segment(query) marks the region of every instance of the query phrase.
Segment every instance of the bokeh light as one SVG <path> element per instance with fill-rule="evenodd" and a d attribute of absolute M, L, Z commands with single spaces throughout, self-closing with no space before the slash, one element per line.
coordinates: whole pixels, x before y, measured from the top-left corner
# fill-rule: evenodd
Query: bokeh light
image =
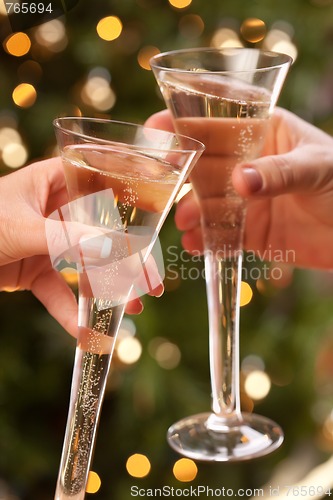
<path fill-rule="evenodd" d="M 20 83 L 14 90 L 12 94 L 12 98 L 15 104 L 20 107 L 25 108 L 31 107 L 35 103 L 37 96 L 37 92 L 33 85 L 26 83 Z"/>
<path fill-rule="evenodd" d="M 88 493 L 92 494 L 98 492 L 98 491 L 100 488 L 101 484 L 101 480 L 99 476 L 96 472 L 92 471 L 90 471 L 88 477 L 86 488 L 86 493 Z"/>
<path fill-rule="evenodd" d="M 253 292 L 251 286 L 246 282 L 242 281 L 241 284 L 240 303 L 240 305 L 241 307 L 247 305 L 251 300 L 253 296 Z"/>
<path fill-rule="evenodd" d="M 170 370 L 173 369 L 179 365 L 181 358 L 181 354 L 180 350 L 176 344 L 166 341 L 161 343 L 156 347 L 155 354 L 155 358 L 157 362 L 162 368 Z"/>
<path fill-rule="evenodd" d="M 128 459 L 126 463 L 127 473 L 133 477 L 140 478 L 146 477 L 149 473 L 151 469 L 151 465 L 149 460 L 147 456 L 138 453 L 131 455 Z"/>
<path fill-rule="evenodd" d="M 96 30 L 100 38 L 107 41 L 111 41 L 117 39 L 120 35 L 122 31 L 123 27 L 121 20 L 116 16 L 108 16 L 101 19 L 96 26 Z"/>
<path fill-rule="evenodd" d="M 193 460 L 186 458 L 181 458 L 175 462 L 173 469 L 173 473 L 176 479 L 182 482 L 190 482 L 194 480 L 197 476 L 198 470 L 197 466 Z"/>
<path fill-rule="evenodd" d="M 266 27 L 265 22 L 260 19 L 256 18 L 249 18 L 244 20 L 241 26 L 240 31 L 243 37 L 247 42 L 256 43 L 260 41 L 265 37 L 266 31 Z"/>
<path fill-rule="evenodd" d="M 100 111 L 106 111 L 112 108 L 115 104 L 116 100 L 116 96 L 110 84 L 111 78 L 109 71 L 105 68 L 101 67 L 97 67 L 91 70 L 86 81 L 81 90 L 81 98 L 84 103 Z"/>
<path fill-rule="evenodd" d="M 42 24 L 35 30 L 35 36 L 37 43 L 47 48 L 52 52 L 60 52 L 66 48 L 68 41 L 65 27 L 62 21 L 58 19 L 53 20 Z"/>
<path fill-rule="evenodd" d="M 28 158 L 28 152 L 23 144 L 11 143 L 6 145 L 3 149 L 2 154 L 2 161 L 10 168 L 14 169 L 23 166 L 26 162 Z"/>
<path fill-rule="evenodd" d="M 295 61 L 298 55 L 298 51 L 296 46 L 292 41 L 291 37 L 293 36 L 293 30 L 292 26 L 288 23 L 283 22 L 278 22 L 273 25 L 273 27 L 267 34 L 264 41 L 264 48 L 272 51 L 284 53 L 290 56 Z"/>
<path fill-rule="evenodd" d="M 169 0 L 169 3 L 171 6 L 176 8 L 179 9 L 187 8 L 192 2 L 192 0 Z"/>
<path fill-rule="evenodd" d="M 212 37 L 211 42 L 211 46 L 216 48 L 231 47 L 243 47 L 243 45 L 239 38 L 238 34 L 232 29 L 227 27 L 224 27 L 217 30 Z"/>
<path fill-rule="evenodd" d="M 149 62 L 152 57 L 156 55 L 160 52 L 158 48 L 154 46 L 146 46 L 142 48 L 141 48 L 139 52 L 137 57 L 140 67 L 146 70 L 151 70 L 151 68 Z"/>
<path fill-rule="evenodd" d="M 125 337 L 118 342 L 116 348 L 118 359 L 125 364 L 132 364 L 138 361 L 142 353 L 142 347 L 140 342 L 137 338 L 131 337 Z"/>
<path fill-rule="evenodd" d="M 13 34 L 6 39 L 3 44 L 6 51 L 10 54 L 14 56 L 19 57 L 26 55 L 29 51 L 31 47 L 31 42 L 29 37 L 26 33 L 18 32 Z"/>
<path fill-rule="evenodd" d="M 245 391 L 249 397 L 255 400 L 260 400 L 266 397 L 270 391 L 271 385 L 271 381 L 268 375 L 264 371 L 260 370 L 254 370 L 248 374 L 245 380 L 245 384 L 244 385 Z"/>

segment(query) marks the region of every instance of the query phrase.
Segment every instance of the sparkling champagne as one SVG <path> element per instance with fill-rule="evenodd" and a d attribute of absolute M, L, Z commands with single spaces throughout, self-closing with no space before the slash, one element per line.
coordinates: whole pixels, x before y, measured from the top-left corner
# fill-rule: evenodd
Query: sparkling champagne
<path fill-rule="evenodd" d="M 117 251 L 119 260 L 130 252 L 127 235 L 133 227 L 136 246 L 140 245 L 141 232 L 136 235 L 135 228 L 148 228 L 149 244 L 153 243 L 168 203 L 179 179 L 180 171 L 165 159 L 152 157 L 134 152 L 125 146 L 108 146 L 87 144 L 70 146 L 64 149 L 63 158 L 68 192 L 71 201 L 81 199 L 77 213 L 72 214 L 74 220 L 107 229 L 118 243 Z M 68 420 L 55 498 L 57 500 L 82 500 L 85 495 L 85 489 L 102 401 L 114 347 L 115 337 L 123 315 L 126 301 L 132 285 L 130 279 L 119 289 L 120 275 L 114 277 L 118 285 L 116 292 L 123 297 L 116 302 L 108 298 L 95 296 L 91 282 L 90 276 L 83 263 L 80 275 L 79 322 L 79 329 L 74 368 Z M 108 285 L 112 284 L 112 274 L 117 267 L 102 268 L 102 281 Z M 147 233 L 145 231 L 141 248 L 147 253 L 143 257 L 143 262 L 147 257 L 150 248 L 147 244 Z M 105 196 L 105 190 L 112 190 L 112 196 Z M 97 193 L 93 200 L 87 195 Z M 127 247 L 122 249 L 121 243 Z"/>
<path fill-rule="evenodd" d="M 205 144 L 206 150 L 193 171 L 190 178 L 200 204 L 205 244 L 210 251 L 218 252 L 223 256 L 225 252 L 232 252 L 240 249 L 245 208 L 245 202 L 235 191 L 232 184 L 232 172 L 236 164 L 257 158 L 263 147 L 270 115 L 270 95 L 266 90 L 252 85 L 245 81 L 225 76 L 193 71 L 179 77 L 171 72 L 162 80 L 161 85 L 164 98 L 176 118 L 175 123 L 178 132 L 195 138 Z"/>

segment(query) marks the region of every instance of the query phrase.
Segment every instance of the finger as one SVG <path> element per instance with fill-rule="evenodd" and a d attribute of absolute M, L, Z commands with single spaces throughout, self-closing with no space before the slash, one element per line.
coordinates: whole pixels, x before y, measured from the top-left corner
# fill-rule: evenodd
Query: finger
<path fill-rule="evenodd" d="M 200 225 L 196 227 L 196 228 L 191 230 L 184 233 L 182 237 L 182 244 L 185 250 L 190 253 L 195 254 L 199 253 L 203 253 L 204 249 L 204 245 L 203 240 L 202 233 Z"/>
<path fill-rule="evenodd" d="M 138 298 L 131 300 L 126 304 L 125 312 L 128 314 L 134 314 L 138 315 L 139 314 L 143 311 L 144 307 L 142 301 Z"/>
<path fill-rule="evenodd" d="M 187 231 L 192 229 L 200 224 L 200 212 L 198 204 L 194 196 L 193 192 L 189 192 L 179 201 L 176 207 L 175 220 L 178 229 L 182 231 Z"/>
<path fill-rule="evenodd" d="M 76 299 L 74 294 L 61 275 L 56 271 L 51 268 L 43 273 L 38 275 L 31 285 L 31 290 L 38 300 L 44 305 L 47 310 L 63 327 L 67 331 L 73 336 L 77 338 L 78 328 L 78 308 Z"/>
<path fill-rule="evenodd" d="M 333 144 L 329 147 L 322 147 L 311 145 L 304 147 L 300 147 L 287 154 L 263 157 L 253 162 L 236 166 L 233 172 L 233 183 L 235 188 L 241 196 L 247 197 L 254 196 L 276 196 L 287 193 L 314 193 L 324 190 L 328 190 L 333 188 L 333 161 L 331 152 Z"/>
<path fill-rule="evenodd" d="M 159 129 L 171 132 L 175 131 L 172 120 L 171 114 L 169 110 L 164 110 L 159 112 L 158 112 L 149 117 L 145 123 L 145 126 Z"/>

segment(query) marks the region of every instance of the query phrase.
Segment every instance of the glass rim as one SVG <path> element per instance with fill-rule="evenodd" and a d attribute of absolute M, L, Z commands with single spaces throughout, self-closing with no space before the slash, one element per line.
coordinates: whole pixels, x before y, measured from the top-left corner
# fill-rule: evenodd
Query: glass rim
<path fill-rule="evenodd" d="M 201 47 L 197 48 L 190 48 L 178 49 L 159 53 L 153 56 L 149 61 L 152 69 L 167 71 L 169 72 L 174 71 L 181 73 L 193 73 L 193 71 L 189 69 L 185 69 L 177 67 L 169 67 L 158 63 L 157 61 L 166 57 L 174 56 L 184 54 L 191 54 L 207 52 L 218 53 L 232 53 L 248 51 L 251 52 L 257 52 L 269 56 L 282 58 L 282 62 L 269 66 L 265 66 L 251 69 L 239 70 L 205 70 L 205 73 L 210 74 L 241 74 L 257 72 L 266 72 L 273 69 L 277 69 L 293 63 L 293 58 L 286 54 L 279 52 L 271 51 L 257 48 L 239 47 L 227 47 L 223 48 L 205 47 Z"/>
<path fill-rule="evenodd" d="M 167 151 L 171 153 L 178 153 L 182 152 L 186 153 L 204 151 L 205 145 L 201 142 L 189 136 L 161 129 L 151 127 L 147 127 L 143 124 L 129 122 L 104 118 L 69 116 L 59 117 L 54 119 L 52 123 L 55 129 L 68 134 L 81 138 L 91 140 L 92 145 L 94 143 L 108 145 L 116 145 L 123 144 L 131 150 L 137 150 L 140 146 L 144 151 L 155 152 Z M 168 148 L 154 147 L 143 145 L 142 146 L 133 144 L 120 140 L 110 140 L 96 137 L 78 131 L 74 131 L 60 124 L 60 122 L 69 122 L 71 121 L 79 121 L 110 124 L 118 125 L 122 127 L 129 127 L 133 129 L 145 129 L 160 135 L 170 136 L 178 142 L 179 148 L 173 147 Z M 182 138 L 187 140 L 194 146 L 193 148 L 183 147 L 180 142 Z"/>

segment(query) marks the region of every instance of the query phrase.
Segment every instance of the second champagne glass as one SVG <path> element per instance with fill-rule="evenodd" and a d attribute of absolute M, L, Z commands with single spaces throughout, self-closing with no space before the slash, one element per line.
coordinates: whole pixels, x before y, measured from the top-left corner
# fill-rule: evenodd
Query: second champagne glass
<path fill-rule="evenodd" d="M 168 440 L 172 447 L 182 454 L 194 459 L 210 461 L 239 461 L 267 454 L 277 448 L 283 440 L 283 432 L 276 423 L 265 417 L 241 411 L 239 384 L 239 305 L 242 263 L 242 244 L 246 205 L 244 201 L 235 191 L 232 184 L 232 172 L 236 164 L 256 158 L 262 150 L 269 122 L 292 59 L 287 55 L 253 49 L 238 48 L 224 49 L 201 48 L 175 51 L 157 55 L 150 62 L 165 101 L 173 116 L 176 130 L 202 141 L 206 147 L 205 153 L 193 171 L 190 178 L 200 209 L 204 249 L 209 325 L 209 344 L 212 393 L 212 413 L 203 413 L 186 418 L 171 426 L 168 433 Z"/>

